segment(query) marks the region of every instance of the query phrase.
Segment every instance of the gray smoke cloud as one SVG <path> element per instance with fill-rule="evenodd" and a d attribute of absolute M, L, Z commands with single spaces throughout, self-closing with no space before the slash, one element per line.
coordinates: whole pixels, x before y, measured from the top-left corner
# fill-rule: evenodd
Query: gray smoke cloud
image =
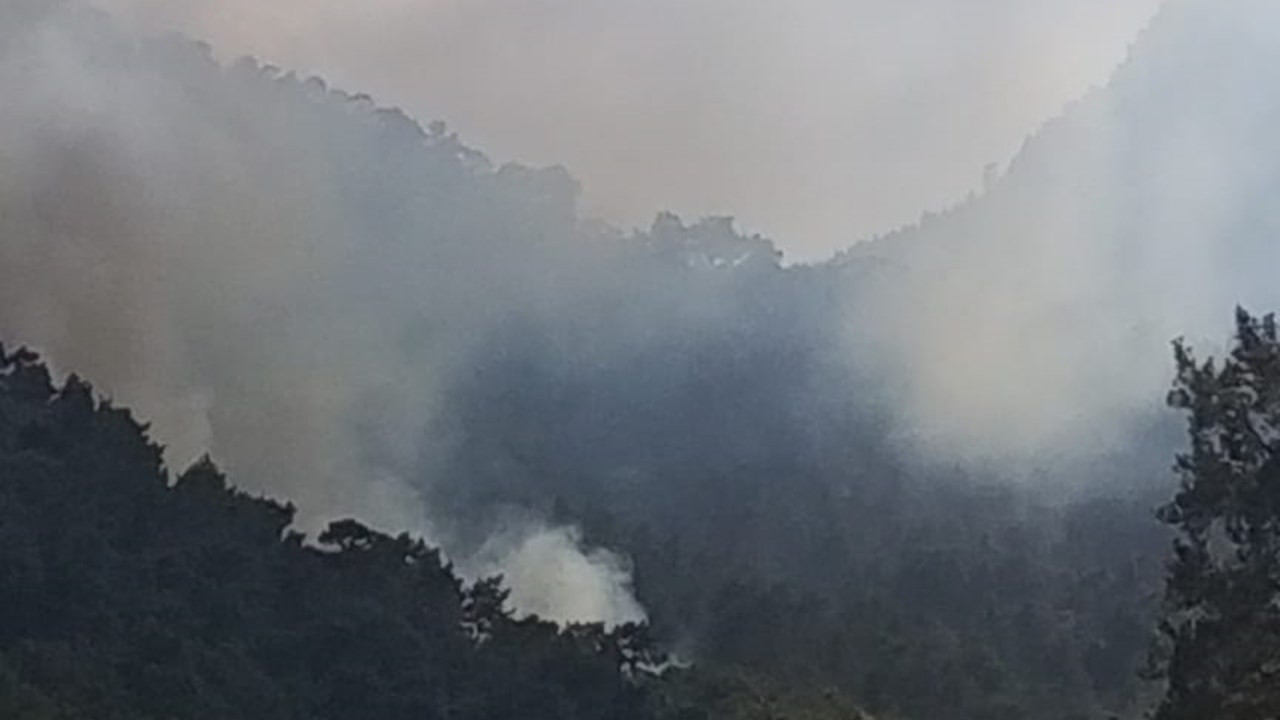
<path fill-rule="evenodd" d="M 984 195 L 849 252 L 849 258 L 874 258 L 894 269 L 871 289 L 855 293 L 853 302 L 874 303 L 895 320 L 874 330 L 872 342 L 888 351 L 887 362 L 898 369 L 910 441 L 931 450 L 937 459 L 1021 467 L 1023 473 L 1123 451 L 1134 443 L 1166 389 L 1171 366 L 1168 342 L 1182 335 L 1209 353 L 1224 348 L 1233 305 L 1262 309 L 1280 306 L 1280 294 L 1268 270 L 1280 262 L 1279 217 L 1273 208 L 1277 155 L 1271 121 L 1280 109 L 1264 70 L 1280 59 L 1280 11 L 1267 2 L 1169 0 L 1105 89 L 1087 94 L 1029 139 L 1003 176 L 992 177 Z"/>
<path fill-rule="evenodd" d="M 624 225 L 647 224 L 656 208 L 693 216 L 709 213 L 736 215 L 746 227 L 775 238 L 793 259 L 820 259 L 856 240 L 913 220 L 922 209 L 943 207 L 979 186 L 984 166 L 1009 160 L 1027 133 L 1109 74 L 1160 0 L 794 0 L 782 3 L 725 0 L 370 0 L 356 4 L 299 0 L 99 0 L 100 4 L 149 28 L 176 29 L 211 42 L 224 57 L 247 54 L 369 92 L 420 117 L 442 117 L 487 152 L 540 165 L 564 163 L 584 184 L 584 211 Z"/>
<path fill-rule="evenodd" d="M 76 3 L 25 2 L 0 13 L 0 333 L 43 350 L 60 368 L 82 372 L 153 422 L 175 468 L 208 449 L 246 486 L 296 499 L 312 525 L 340 513 L 426 534 L 472 574 L 505 571 L 519 607 L 564 620 L 640 618 L 625 558 L 593 545 L 554 511 L 554 491 L 596 484 L 618 512 L 646 513 L 647 484 L 661 480 L 713 495 L 740 468 L 784 467 L 815 449 L 875 443 L 855 433 L 885 407 L 905 456 L 1017 475 L 1107 461 L 1130 450 L 1153 417 L 1167 379 L 1169 338 L 1219 339 L 1233 303 L 1278 305 L 1269 270 L 1277 259 L 1272 122 L 1280 105 L 1263 92 L 1278 42 L 1277 12 L 1259 0 L 1171 1 L 1105 90 L 1090 93 L 1041 130 L 978 197 L 817 267 L 780 268 L 768 240 L 740 235 L 724 218 L 687 225 L 667 214 L 635 237 L 582 219 L 578 185 L 565 170 L 493 164 L 438 124 L 424 130 L 402 113 L 254 62 L 221 63 L 183 41 L 120 33 Z M 356 39 L 388 24 L 439 32 L 438 54 L 402 73 L 452 78 L 438 95 L 477 94 L 516 59 L 545 58 L 555 90 L 533 83 L 525 100 L 490 96 L 511 115 L 501 126 L 546 124 L 579 137 L 585 156 L 604 146 L 652 157 L 599 196 L 654 201 L 642 188 L 691 157 L 712 168 L 661 189 L 747 187 L 812 223 L 815 248 L 833 227 L 858 235 L 834 197 L 916 197 L 914 171 L 894 177 L 893 149 L 920 137 L 893 113 L 850 133 L 887 139 L 865 165 L 879 182 L 829 181 L 860 142 L 802 130 L 786 95 L 767 96 L 786 74 L 788 51 L 720 53 L 718 42 L 747 44 L 788 18 L 712 4 L 659 4 L 670 16 L 631 5 L 624 51 L 668 69 L 632 75 L 627 64 L 585 63 L 553 28 L 584 39 L 623 10 L 538 3 L 498 21 L 490 3 L 402 3 L 374 27 L 335 5 L 312 17 L 283 5 L 156 5 L 157 22 L 188 22 L 249 48 L 245 34 L 299 24 L 294 40 L 331 37 L 333 18 L 346 18 Z M 853 3 L 874 20 L 929 30 L 930 42 L 989 23 L 1024 38 L 1035 34 L 977 14 L 940 25 L 935 4 L 906 4 L 920 15 Z M 704 147 L 749 84 L 759 113 L 787 116 L 780 134 L 728 131 Z M 577 95 L 608 108 L 611 99 L 662 142 L 619 142 L 610 118 L 568 101 Z M 796 183 L 733 162 L 770 163 L 811 170 Z M 912 97 L 911 75 L 893 72 L 875 82 Z M 909 114 L 916 122 L 940 122 L 936 105 Z M 865 51 L 883 26 L 853 33 Z M 702 512 L 693 501 L 651 515 Z M 720 201 L 692 192 L 672 204 Z M 930 66 L 951 55 L 917 49 Z M 959 80 L 945 92 L 964 95 L 976 86 Z M 828 67 L 824 89 L 844 79 Z"/>
<path fill-rule="evenodd" d="M 559 619 L 622 621 L 641 619 L 622 557 L 582 544 L 576 531 L 528 514 L 509 521 L 481 553 L 440 533 L 423 498 L 423 472 L 432 465 L 422 445 L 448 379 L 467 371 L 471 349 L 513 312 L 551 312 L 559 269 L 548 246 L 575 241 L 574 185 L 562 172 L 493 167 L 437 128 L 430 136 L 402 114 L 246 62 L 226 69 L 182 40 L 122 35 L 104 18 L 74 3 L 33 3 L 5 8 L 0 39 L 0 89 L 8 99 L 0 112 L 0 333 L 42 350 L 59 369 L 80 372 L 149 421 L 176 469 L 208 450 L 248 489 L 286 496 L 300 505 L 307 530 L 337 515 L 355 515 L 381 528 L 415 531 L 440 544 L 470 573 L 507 571 L 521 610 L 539 610 Z"/>

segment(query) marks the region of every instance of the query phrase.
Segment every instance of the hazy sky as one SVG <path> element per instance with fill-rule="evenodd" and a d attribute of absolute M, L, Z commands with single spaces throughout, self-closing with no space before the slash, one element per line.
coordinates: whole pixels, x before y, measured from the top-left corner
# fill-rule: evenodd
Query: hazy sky
<path fill-rule="evenodd" d="M 1108 75 L 1160 0 L 418 0 L 101 0 L 101 4 L 152 26 L 177 28 L 211 42 L 222 57 L 247 53 L 403 107 L 422 120 L 443 119 L 496 160 L 566 165 L 585 186 L 584 211 L 624 224 L 646 224 L 657 209 L 671 209 L 686 215 L 734 214 L 746 228 L 773 236 L 793 258 L 814 258 L 948 204 L 981 184 L 984 165 L 1006 161 L 1039 124 Z"/>

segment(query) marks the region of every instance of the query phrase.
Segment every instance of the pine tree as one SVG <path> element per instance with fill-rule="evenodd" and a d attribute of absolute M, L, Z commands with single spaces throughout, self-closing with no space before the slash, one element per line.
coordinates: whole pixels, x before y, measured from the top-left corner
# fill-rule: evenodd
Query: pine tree
<path fill-rule="evenodd" d="M 1161 509 L 1161 519 L 1178 531 L 1166 584 L 1157 669 L 1167 683 L 1166 694 L 1156 713 L 1156 720 L 1273 720 L 1280 717 L 1280 469 L 1276 455 L 1280 447 L 1280 341 L 1273 315 L 1259 320 L 1238 309 L 1236 344 L 1220 366 L 1211 359 L 1200 364 L 1182 341 L 1175 344 L 1177 375 L 1168 404 L 1187 413 L 1190 448 L 1178 457 L 1176 467 L 1183 482 L 1174 500 Z"/>

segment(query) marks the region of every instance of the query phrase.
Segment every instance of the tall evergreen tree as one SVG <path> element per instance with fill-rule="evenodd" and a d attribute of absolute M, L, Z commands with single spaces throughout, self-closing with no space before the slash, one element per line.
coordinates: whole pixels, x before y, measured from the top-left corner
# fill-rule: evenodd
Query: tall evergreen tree
<path fill-rule="evenodd" d="M 1223 363 L 1198 362 L 1183 342 L 1175 344 L 1177 375 L 1168 403 L 1188 413 L 1190 448 L 1176 459 L 1183 483 L 1175 498 L 1161 510 L 1161 518 L 1179 532 L 1167 580 L 1157 668 L 1167 682 L 1166 694 L 1156 713 L 1155 720 L 1272 720 L 1280 716 L 1280 462 L 1280 340 L 1274 315 L 1259 320 L 1238 309 L 1236 343 Z"/>

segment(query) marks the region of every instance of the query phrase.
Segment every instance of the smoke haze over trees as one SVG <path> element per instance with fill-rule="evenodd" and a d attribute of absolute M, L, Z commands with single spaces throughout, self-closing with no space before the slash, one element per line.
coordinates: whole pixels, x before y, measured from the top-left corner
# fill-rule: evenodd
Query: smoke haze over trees
<path fill-rule="evenodd" d="M 296 508 L 236 491 L 207 457 L 171 480 L 162 469 L 160 452 L 127 410 L 98 399 L 89 385 L 74 376 L 58 388 L 33 353 L 0 349 L 0 599 L 0 714 L 13 720 L 146 720 L 150 718 L 529 718 L 674 719 L 708 717 L 760 717 L 731 710 L 745 695 L 734 685 L 679 668 L 657 674 L 665 661 L 641 626 L 557 625 L 536 618 L 515 619 L 506 604 L 507 591 L 496 577 L 465 585 L 436 550 L 405 534 L 386 536 L 349 519 L 333 523 L 308 547 L 300 534 L 287 530 Z M 846 702 L 828 696 L 807 707 L 857 718 L 862 714 Z"/>
<path fill-rule="evenodd" d="M 283 0 L 267 4 L 246 0 L 93 0 L 148 29 L 175 29 L 210 42 L 222 58 L 248 54 L 402 106 L 416 117 L 445 119 L 486 152 L 535 164 L 565 164 L 583 184 L 582 212 L 630 227 L 647 226 L 656 208 L 697 216 L 708 213 L 735 214 L 748 229 L 774 237 L 791 258 L 820 259 L 862 237 L 911 220 L 923 209 L 942 206 L 978 186 L 986 164 L 1007 162 L 1027 132 L 1091 86 L 1102 83 L 1160 0 L 907 0 L 794 0 L 782 4 L 724 0 L 368 0 L 354 4 Z"/>
<path fill-rule="evenodd" d="M 1265 92 L 1280 40 L 1274 9 L 1257 0 L 1169 0 L 1111 80 L 1046 125 L 978 196 L 818 264 L 785 265 L 771 240 L 739 231 L 730 218 L 683 219 L 666 212 L 634 234 L 581 218 L 578 183 L 563 169 L 494 163 L 439 123 L 425 124 L 361 96 L 248 59 L 219 63 L 210 49 L 178 37 L 136 35 L 76 1 L 26 0 L 0 9 L 0 335 L 37 346 L 59 370 L 83 372 L 150 422 L 172 469 L 211 451 L 244 488 L 297 500 L 303 530 L 349 515 L 439 544 L 465 578 L 504 573 L 515 608 L 556 620 L 651 621 L 654 634 L 681 657 L 795 687 L 833 687 L 879 712 L 917 717 L 1072 717 L 1062 713 L 1133 712 L 1145 699 L 1135 677 L 1144 657 L 1165 538 L 1149 511 L 1168 492 L 1177 425 L 1162 411 L 1170 337 L 1219 340 L 1222 316 L 1236 303 L 1277 307 L 1274 123 L 1280 103 Z"/>

